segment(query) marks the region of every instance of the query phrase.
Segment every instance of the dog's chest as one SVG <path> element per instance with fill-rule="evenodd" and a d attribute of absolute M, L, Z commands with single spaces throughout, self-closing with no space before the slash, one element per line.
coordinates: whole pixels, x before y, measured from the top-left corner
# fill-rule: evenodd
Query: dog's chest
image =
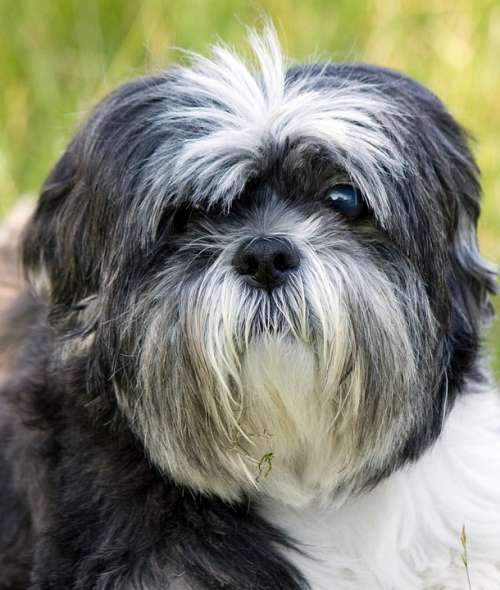
<path fill-rule="evenodd" d="M 426 535 L 420 526 L 413 528 L 416 519 L 424 520 L 425 516 L 415 512 L 406 512 L 401 505 L 392 505 L 389 500 L 385 505 L 353 506 L 340 513 L 332 514 L 319 510 L 290 510 L 267 506 L 263 511 L 269 519 L 269 510 L 275 510 L 273 523 L 286 531 L 297 542 L 302 553 L 289 551 L 287 557 L 305 577 L 312 590 L 466 590 L 468 586 L 466 569 L 462 560 L 463 552 L 460 542 L 460 531 L 437 530 Z M 476 554 L 469 567 L 469 573 L 475 581 L 473 588 L 481 590 L 492 590 L 500 587 L 500 559 L 493 564 L 489 555 L 484 560 Z M 444 545 L 439 543 L 443 536 L 451 541 Z M 436 523 L 438 528 L 443 523 Z"/>
<path fill-rule="evenodd" d="M 269 522 L 287 532 L 303 553 L 289 551 L 287 557 L 302 571 L 313 590 L 462 590 L 468 589 L 467 570 L 474 590 L 492 590 L 500 587 L 500 414 L 497 394 L 459 400 L 438 443 L 414 465 L 395 473 L 372 491 L 349 501 L 338 509 L 309 506 L 305 508 L 291 508 L 275 500 L 261 504 L 261 513 Z M 466 532 L 465 546 L 462 537 L 463 526 Z M 465 548 L 467 553 L 467 569 L 464 564 Z"/>

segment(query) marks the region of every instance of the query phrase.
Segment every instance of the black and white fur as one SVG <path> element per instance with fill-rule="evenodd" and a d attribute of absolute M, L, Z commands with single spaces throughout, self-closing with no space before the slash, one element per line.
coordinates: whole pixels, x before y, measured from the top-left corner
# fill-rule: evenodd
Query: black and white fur
<path fill-rule="evenodd" d="M 373 66 L 346 64 L 287 66 L 272 29 L 251 37 L 256 65 L 249 65 L 225 47 L 215 47 L 212 60 L 193 55 L 191 65 L 127 83 L 104 100 L 81 128 L 50 175 L 24 237 L 23 263 L 36 295 L 24 294 L 5 329 L 5 343 L 19 330 L 24 336 L 1 392 L 0 589 L 148 590 L 229 589 L 239 590 L 458 589 L 467 585 L 459 534 L 466 525 L 470 574 L 475 590 L 500 586 L 500 404 L 479 357 L 482 324 L 490 316 L 489 294 L 495 291 L 495 271 L 480 258 L 476 242 L 480 190 L 477 170 L 464 133 L 434 94 L 399 73 Z M 278 239 L 296 249 L 301 263 L 284 284 L 272 290 L 255 288 L 234 270 L 238 249 L 257 238 Z M 331 187 L 348 183 L 363 194 L 369 214 L 351 222 L 330 206 Z"/>

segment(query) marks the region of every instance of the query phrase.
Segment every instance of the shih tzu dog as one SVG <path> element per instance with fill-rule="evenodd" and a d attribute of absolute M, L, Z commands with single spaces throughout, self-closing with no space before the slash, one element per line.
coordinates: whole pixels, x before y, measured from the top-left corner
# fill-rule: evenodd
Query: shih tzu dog
<path fill-rule="evenodd" d="M 250 37 L 256 59 L 246 62 L 224 47 L 216 47 L 210 59 L 192 55 L 191 65 L 127 83 L 104 100 L 80 129 L 46 181 L 36 209 L 25 230 L 21 260 L 30 286 L 4 318 L 2 351 L 9 350 L 0 404 L 0 588 L 14 590 L 355 590 L 466 589 L 491 590 L 500 586 L 500 403 L 481 357 L 481 328 L 491 314 L 489 297 L 495 290 L 495 271 L 480 258 L 476 240 L 480 193 L 478 172 L 464 132 L 432 93 L 396 71 L 366 65 L 336 64 L 286 65 L 273 30 Z"/>

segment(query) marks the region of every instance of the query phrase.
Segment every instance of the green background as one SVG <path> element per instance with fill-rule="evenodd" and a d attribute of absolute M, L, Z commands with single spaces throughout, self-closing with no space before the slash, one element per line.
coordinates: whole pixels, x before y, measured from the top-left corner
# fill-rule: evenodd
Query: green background
<path fill-rule="evenodd" d="M 480 236 L 483 255 L 500 263 L 500 2 L 496 0 L 338 0 L 283 0 L 252 2 L 233 0 L 196 1 L 182 0 L 0 0 L 0 216 L 5 214 L 17 198 L 26 193 L 35 193 L 77 124 L 99 98 L 121 81 L 148 71 L 156 70 L 182 58 L 179 47 L 206 52 L 210 43 L 220 40 L 245 48 L 245 25 L 258 25 L 264 17 L 272 17 L 287 52 L 295 59 L 320 58 L 366 61 L 401 69 L 433 89 L 446 103 L 452 112 L 472 133 L 477 143 L 475 150 L 483 175 L 484 199 Z M 500 375 L 500 325 L 497 321 L 487 337 L 494 352 L 495 371 Z"/>

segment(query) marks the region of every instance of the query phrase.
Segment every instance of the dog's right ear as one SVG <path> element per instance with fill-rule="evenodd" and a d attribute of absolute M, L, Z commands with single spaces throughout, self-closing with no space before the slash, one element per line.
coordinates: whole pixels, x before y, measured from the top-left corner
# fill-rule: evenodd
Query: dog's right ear
<path fill-rule="evenodd" d="M 75 145 L 78 140 L 78 135 L 69 146 L 44 183 L 36 209 L 24 232 L 22 247 L 22 259 L 25 275 L 37 296 L 50 303 L 71 304 L 86 296 L 95 286 L 90 269 L 82 267 L 81 260 L 88 262 L 91 252 L 87 251 L 85 256 L 78 259 L 76 252 L 88 247 L 85 237 L 86 230 L 85 215 L 88 205 L 88 192 L 83 181 L 79 176 L 75 151 Z"/>
<path fill-rule="evenodd" d="M 152 154 L 170 138 L 169 125 L 157 124 L 168 105 L 168 77 L 154 76 L 135 80 L 121 86 L 101 101 L 80 128 L 44 184 L 38 204 L 24 235 L 23 260 L 26 275 L 37 293 L 51 304 L 72 305 L 98 292 L 101 281 L 113 274 L 121 250 L 117 245 L 131 241 L 123 230 L 126 223 L 119 219 L 132 208 L 140 176 L 139 171 L 146 169 Z"/>
<path fill-rule="evenodd" d="M 37 295 L 45 299 L 50 299 L 55 277 L 62 274 L 62 263 L 59 242 L 57 235 L 61 210 L 65 200 L 71 192 L 75 185 L 76 171 L 68 149 L 60 159 L 44 183 L 35 211 L 24 233 L 22 249 L 22 260 L 26 277 Z"/>

